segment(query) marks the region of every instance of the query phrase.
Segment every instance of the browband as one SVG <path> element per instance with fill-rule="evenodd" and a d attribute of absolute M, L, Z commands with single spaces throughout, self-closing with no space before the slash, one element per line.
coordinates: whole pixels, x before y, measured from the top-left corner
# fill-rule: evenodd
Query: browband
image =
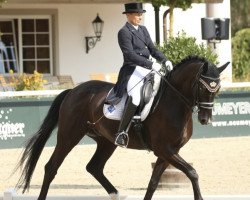
<path fill-rule="evenodd" d="M 201 75 L 203 77 L 210 80 L 210 82 L 208 83 L 204 80 L 201 78 L 199 80 L 208 90 L 209 92 L 213 93 L 217 92 L 220 87 L 220 79 L 218 78 L 212 78 Z"/>

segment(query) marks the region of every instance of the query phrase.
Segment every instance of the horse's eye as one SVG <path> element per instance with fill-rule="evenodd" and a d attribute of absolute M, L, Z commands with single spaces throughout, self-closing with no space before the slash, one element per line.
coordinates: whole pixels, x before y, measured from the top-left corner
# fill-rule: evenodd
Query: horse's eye
<path fill-rule="evenodd" d="M 206 90 L 206 87 L 202 84 L 200 88 L 200 90 Z"/>

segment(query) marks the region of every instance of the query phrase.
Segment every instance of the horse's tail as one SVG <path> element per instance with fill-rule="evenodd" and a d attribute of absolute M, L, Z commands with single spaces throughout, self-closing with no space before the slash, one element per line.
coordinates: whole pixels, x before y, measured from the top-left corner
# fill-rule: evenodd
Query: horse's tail
<path fill-rule="evenodd" d="M 48 113 L 39 129 L 27 142 L 25 146 L 25 148 L 21 158 L 17 166 L 17 168 L 22 167 L 20 168 L 24 167 L 21 175 L 16 186 L 18 188 L 22 187 L 23 185 L 23 193 L 27 190 L 29 189 L 31 179 L 38 160 L 44 147 L 52 132 L 57 125 L 58 124 L 59 112 L 60 107 L 65 97 L 71 89 L 68 89 L 59 94 L 55 99 L 52 104 L 48 112 Z M 23 167 L 24 163 L 25 163 L 25 166 Z"/>

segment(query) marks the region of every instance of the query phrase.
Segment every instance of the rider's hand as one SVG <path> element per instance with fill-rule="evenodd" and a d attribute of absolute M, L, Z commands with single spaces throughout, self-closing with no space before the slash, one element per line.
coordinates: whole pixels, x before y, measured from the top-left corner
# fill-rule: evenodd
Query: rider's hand
<path fill-rule="evenodd" d="M 152 66 L 152 69 L 155 71 L 159 72 L 160 71 L 162 67 L 161 64 L 160 64 L 156 62 L 154 62 Z"/>
<path fill-rule="evenodd" d="M 173 68 L 173 66 L 171 61 L 168 60 L 164 63 L 167 70 L 167 71 L 171 71 Z"/>

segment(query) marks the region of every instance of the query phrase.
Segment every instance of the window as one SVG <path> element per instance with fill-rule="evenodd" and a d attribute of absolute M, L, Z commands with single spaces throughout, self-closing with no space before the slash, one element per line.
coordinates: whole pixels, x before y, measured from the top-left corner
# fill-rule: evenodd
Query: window
<path fill-rule="evenodd" d="M 14 20 L 7 20 L 3 21 L 0 21 L 0 73 L 8 73 L 11 68 L 14 72 L 18 72 L 19 66 L 17 60 L 17 48 L 16 39 L 14 31 L 15 29 Z"/>
<path fill-rule="evenodd" d="M 16 72 L 33 73 L 35 69 L 38 73 L 48 74 L 52 74 L 52 60 L 51 21 L 49 17 L 29 18 L 23 17 L 19 17 L 21 18 L 4 20 L 0 18 L 0 73 L 8 74 L 10 70 Z"/>

